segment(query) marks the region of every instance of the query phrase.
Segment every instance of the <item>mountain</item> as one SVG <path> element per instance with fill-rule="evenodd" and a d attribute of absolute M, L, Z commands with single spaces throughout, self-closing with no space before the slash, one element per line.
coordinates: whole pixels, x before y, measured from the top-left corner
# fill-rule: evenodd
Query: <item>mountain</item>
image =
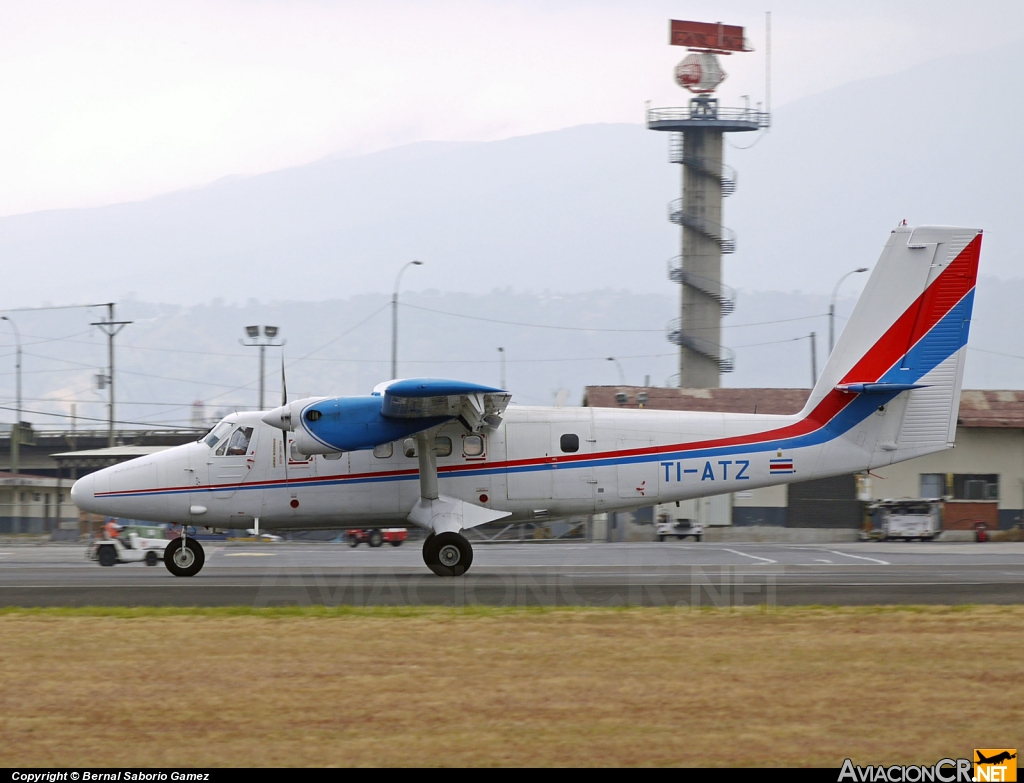
<path fill-rule="evenodd" d="M 0 307 L 57 302 L 106 301 L 131 293 L 143 300 L 187 304 L 223 297 L 228 301 L 320 300 L 390 290 L 400 264 L 417 257 L 428 265 L 405 278 L 405 286 L 482 293 L 497 289 L 575 292 L 608 288 L 645 293 L 669 292 L 664 261 L 678 252 L 679 230 L 665 220 L 667 201 L 678 196 L 680 168 L 667 162 L 667 135 L 631 125 L 592 125 L 486 143 L 424 142 L 363 156 L 329 158 L 301 167 L 250 177 L 237 177 L 135 203 L 0 218 L 0 255 L 7 271 Z M 1024 161 L 1016 134 L 1024 119 L 1024 105 L 1012 99 L 1024 66 L 1024 52 L 1014 45 L 970 57 L 948 57 L 900 73 L 852 83 L 779 108 L 767 135 L 731 134 L 725 157 L 739 171 L 739 191 L 725 203 L 725 222 L 739 232 L 739 253 L 726 259 L 726 280 L 738 289 L 828 292 L 841 273 L 874 261 L 889 229 L 899 221 L 979 225 L 985 229 L 985 273 L 1007 278 L 1021 274 L 1015 231 Z"/>

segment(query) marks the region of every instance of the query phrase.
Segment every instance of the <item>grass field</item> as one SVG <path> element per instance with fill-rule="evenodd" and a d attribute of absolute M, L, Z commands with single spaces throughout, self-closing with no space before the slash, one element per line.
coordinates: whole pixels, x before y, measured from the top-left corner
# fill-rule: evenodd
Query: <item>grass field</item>
<path fill-rule="evenodd" d="M 1024 607 L 673 611 L 658 609 L 385 609 L 293 610 L 7 610 L 0 612 L 0 766 L 343 765 L 839 765 L 847 755 L 859 764 L 932 763 L 943 757 L 969 756 L 973 747 L 1024 747 Z"/>

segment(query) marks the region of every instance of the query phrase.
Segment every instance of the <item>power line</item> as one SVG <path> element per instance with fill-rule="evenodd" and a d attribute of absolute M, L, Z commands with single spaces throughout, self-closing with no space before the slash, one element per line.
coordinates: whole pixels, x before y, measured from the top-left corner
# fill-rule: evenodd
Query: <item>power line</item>
<path fill-rule="evenodd" d="M 591 327 L 579 327 L 510 321 L 439 310 L 400 302 L 400 306 L 453 317 L 485 322 L 526 327 L 571 331 L 622 333 L 658 333 L 665 332 L 664 328 L 650 329 L 614 329 Z M 826 317 L 827 313 L 767 321 L 724 325 L 719 328 L 736 328 L 784 323 Z M 707 327 L 711 329 L 720 327 Z"/>

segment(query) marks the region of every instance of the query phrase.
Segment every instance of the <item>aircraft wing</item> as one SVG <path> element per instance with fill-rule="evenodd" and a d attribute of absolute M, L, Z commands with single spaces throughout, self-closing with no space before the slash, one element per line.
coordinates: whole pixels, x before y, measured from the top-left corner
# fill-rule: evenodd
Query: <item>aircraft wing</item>
<path fill-rule="evenodd" d="M 295 401 L 267 413 L 262 420 L 269 425 L 295 433 L 294 444 L 303 454 L 320 454 L 367 449 L 404 438 L 453 420 L 459 420 L 471 433 L 498 426 L 511 397 L 507 391 L 487 386 L 443 379 L 408 379 L 387 382 L 376 387 L 372 395 L 360 397 L 309 398 Z"/>
<path fill-rule="evenodd" d="M 381 394 L 383 398 L 381 413 L 384 417 L 401 419 L 458 418 L 471 432 L 478 432 L 487 427 L 496 427 L 501 421 L 501 417 L 512 396 L 504 390 L 464 382 L 439 379 L 408 379 L 389 382 L 376 387 L 373 394 Z"/>

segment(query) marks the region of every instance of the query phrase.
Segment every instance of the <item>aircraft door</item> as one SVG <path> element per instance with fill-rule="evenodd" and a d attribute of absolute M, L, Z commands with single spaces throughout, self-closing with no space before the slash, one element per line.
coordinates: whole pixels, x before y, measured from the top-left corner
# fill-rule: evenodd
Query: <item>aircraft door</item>
<path fill-rule="evenodd" d="M 596 484 L 593 467 L 581 458 L 592 454 L 594 450 L 594 442 L 591 419 L 589 415 L 584 419 L 555 424 L 552 429 L 553 441 L 552 445 L 553 453 L 556 459 L 553 475 L 555 497 L 566 499 L 586 499 L 595 497 Z"/>
<path fill-rule="evenodd" d="M 287 441 L 288 446 L 286 451 L 288 484 L 287 513 L 292 517 L 302 517 L 316 511 L 317 506 L 313 493 L 317 490 L 310 485 L 310 479 L 317 477 L 317 464 L 315 456 L 304 454 L 297 449 L 293 435 L 287 434 Z"/>
<path fill-rule="evenodd" d="M 619 498 L 639 499 L 650 498 L 650 504 L 656 504 L 659 492 L 659 461 L 639 455 L 624 455 L 617 458 L 617 481 Z M 629 439 L 621 438 L 617 444 L 620 452 L 646 448 L 652 445 L 651 439 Z"/>
<path fill-rule="evenodd" d="M 538 500 L 551 499 L 553 492 L 553 471 L 551 467 L 551 427 L 549 423 L 528 422 L 506 423 L 507 495 L 509 500 Z"/>

